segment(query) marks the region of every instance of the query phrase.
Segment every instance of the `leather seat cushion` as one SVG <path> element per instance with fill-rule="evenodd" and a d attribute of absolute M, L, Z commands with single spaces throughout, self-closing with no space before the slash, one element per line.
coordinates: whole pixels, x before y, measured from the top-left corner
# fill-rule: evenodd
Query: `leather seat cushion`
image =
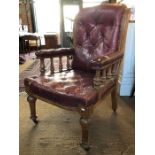
<path fill-rule="evenodd" d="M 39 76 L 35 76 L 27 78 L 24 80 L 25 86 L 27 91 L 31 93 L 41 97 L 57 103 L 62 105 L 63 106 L 75 107 L 82 106 L 88 106 L 96 103 L 98 99 L 102 97 L 106 92 L 114 86 L 114 82 L 111 81 L 107 82 L 105 86 L 99 91 L 98 90 L 93 88 L 93 80 L 94 74 L 92 73 L 77 71 L 73 70 L 75 71 L 67 71 L 59 73 L 55 73 L 54 75 L 47 75 L 43 77 Z"/>

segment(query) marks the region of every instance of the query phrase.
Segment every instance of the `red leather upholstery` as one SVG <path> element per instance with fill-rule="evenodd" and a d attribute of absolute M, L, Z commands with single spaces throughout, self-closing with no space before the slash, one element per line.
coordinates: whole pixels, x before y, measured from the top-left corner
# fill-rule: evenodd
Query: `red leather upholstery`
<path fill-rule="evenodd" d="M 93 88 L 93 79 L 94 75 L 91 73 L 84 72 L 80 71 L 68 71 L 70 72 L 65 72 L 57 73 L 52 76 L 48 76 L 40 77 L 36 76 L 28 78 L 25 79 L 25 86 L 29 89 L 31 93 L 55 102 L 60 103 L 64 106 L 74 107 L 78 107 L 80 105 L 79 104 L 83 106 L 88 106 L 92 104 L 95 104 L 99 98 L 103 97 L 106 92 L 114 86 L 114 82 L 110 80 L 107 83 L 102 89 L 103 90 L 97 91 L 97 90 Z"/>
<path fill-rule="evenodd" d="M 94 74 L 93 69 L 100 67 L 100 64 L 93 61 L 91 61 L 108 54 L 112 54 L 118 50 L 119 41 L 120 33 L 120 25 L 126 6 L 124 5 L 113 5 L 105 4 L 94 7 L 86 8 L 82 9 L 75 19 L 74 30 L 74 49 L 67 49 L 67 48 L 48 50 L 42 50 L 36 54 L 38 58 L 48 58 L 46 57 L 61 55 L 59 56 L 74 54 L 73 63 L 73 71 L 66 71 L 59 73 L 55 73 L 51 76 L 38 76 L 25 79 L 25 87 L 28 92 L 58 103 L 65 106 L 78 107 L 79 105 L 88 106 L 96 103 L 98 99 L 104 96 L 116 83 L 116 81 L 107 80 L 103 88 L 99 90 L 93 89 L 93 82 Z M 107 59 L 105 63 L 109 63 L 113 60 L 119 58 L 123 56 L 123 54 L 118 52 L 119 53 L 111 57 L 114 58 L 110 60 Z"/>
<path fill-rule="evenodd" d="M 65 56 L 73 54 L 72 55 L 76 52 L 75 51 L 73 48 L 60 48 L 58 49 L 44 49 L 46 50 L 43 49 L 36 53 L 36 55 L 39 59 L 39 57 L 48 58 L 51 56 L 64 56 L 65 54 Z"/>
<path fill-rule="evenodd" d="M 119 38 L 120 30 L 120 25 L 122 17 L 125 11 L 126 7 L 125 5 L 117 5 L 103 4 L 105 5 L 101 5 L 94 7 L 86 8 L 82 9 L 75 19 L 74 28 L 74 37 L 75 55 L 73 63 L 73 66 L 75 69 L 84 70 L 90 71 L 91 69 L 90 61 L 97 58 L 117 51 L 118 49 Z"/>

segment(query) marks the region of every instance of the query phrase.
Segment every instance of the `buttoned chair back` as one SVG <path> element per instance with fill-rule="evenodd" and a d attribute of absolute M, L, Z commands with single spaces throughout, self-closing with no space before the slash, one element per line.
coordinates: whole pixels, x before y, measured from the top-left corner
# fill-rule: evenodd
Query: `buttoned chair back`
<path fill-rule="evenodd" d="M 77 69 L 90 71 L 91 67 L 90 63 L 92 59 L 100 58 L 101 57 L 114 52 L 121 52 L 123 51 L 118 51 L 120 44 L 120 40 L 123 39 L 121 33 L 123 31 L 124 21 L 123 23 L 123 18 L 127 18 L 125 13 L 126 9 L 127 9 L 125 5 L 118 5 L 104 4 L 94 7 L 90 7 L 82 9 L 77 16 L 74 23 L 73 37 L 74 39 L 75 56 L 73 62 L 73 67 Z"/>

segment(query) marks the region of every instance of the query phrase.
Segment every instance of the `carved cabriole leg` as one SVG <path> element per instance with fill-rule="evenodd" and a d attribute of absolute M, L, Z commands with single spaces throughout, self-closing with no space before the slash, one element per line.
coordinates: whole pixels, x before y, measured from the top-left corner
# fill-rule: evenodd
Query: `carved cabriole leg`
<path fill-rule="evenodd" d="M 27 97 L 27 101 L 29 102 L 30 111 L 31 115 L 30 117 L 35 124 L 37 124 L 38 123 L 36 113 L 36 103 L 35 105 L 36 101 L 36 98 L 30 95 Z"/>
<path fill-rule="evenodd" d="M 114 86 L 116 87 L 112 90 L 111 94 L 112 104 L 112 108 L 115 113 L 117 109 L 117 86 Z"/>
<path fill-rule="evenodd" d="M 93 108 L 91 107 L 85 108 L 87 107 L 81 107 L 80 110 L 81 119 L 80 117 L 80 123 L 82 130 L 82 140 L 81 147 L 88 151 L 90 148 L 89 144 L 88 143 L 88 131 L 90 120 L 90 116 L 93 110 Z"/>

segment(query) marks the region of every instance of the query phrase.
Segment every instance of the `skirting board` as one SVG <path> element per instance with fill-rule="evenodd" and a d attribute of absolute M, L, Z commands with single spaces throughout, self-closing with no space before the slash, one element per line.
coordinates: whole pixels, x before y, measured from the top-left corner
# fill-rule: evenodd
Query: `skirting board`
<path fill-rule="evenodd" d="M 118 94 L 121 96 L 131 96 L 132 92 L 134 86 L 130 84 L 121 84 L 119 81 L 118 88 Z"/>

